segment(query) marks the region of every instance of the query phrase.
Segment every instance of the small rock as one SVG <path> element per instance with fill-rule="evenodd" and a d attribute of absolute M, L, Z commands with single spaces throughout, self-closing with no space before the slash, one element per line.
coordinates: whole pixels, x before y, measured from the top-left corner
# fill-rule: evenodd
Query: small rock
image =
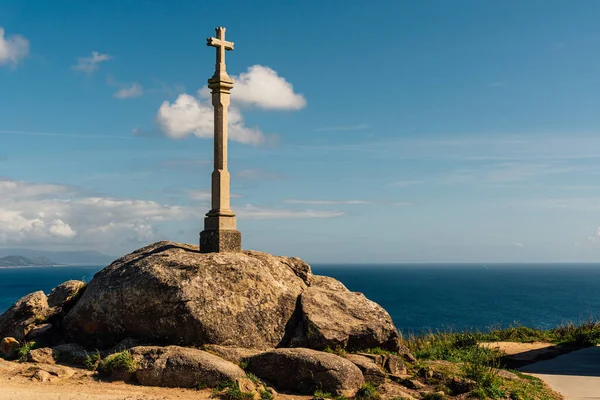
<path fill-rule="evenodd" d="M 54 288 L 48 296 L 47 299 L 49 307 L 63 307 L 72 300 L 77 297 L 79 293 L 85 286 L 85 282 L 80 281 L 76 280 L 71 280 L 61 284 Z"/>
<path fill-rule="evenodd" d="M 475 382 L 469 379 L 465 379 L 457 377 L 454 377 L 449 381 L 448 386 L 452 391 L 454 395 L 457 395 L 467 393 L 471 391 L 475 388 Z"/>
<path fill-rule="evenodd" d="M 113 347 L 108 351 L 109 354 L 121 352 L 125 350 L 128 350 L 134 347 L 143 345 L 143 344 L 140 340 L 132 338 L 126 338 Z"/>
<path fill-rule="evenodd" d="M 500 377 L 509 380 L 516 380 L 520 379 L 517 375 L 513 373 L 506 370 L 500 369 L 494 369 L 495 373 Z"/>
<path fill-rule="evenodd" d="M 241 348 L 242 347 L 224 346 L 212 344 L 208 344 L 203 346 L 203 350 L 207 351 L 235 364 L 240 365 L 244 359 L 263 352 L 261 350 Z"/>
<path fill-rule="evenodd" d="M 397 352 L 404 360 L 410 363 L 413 363 L 417 361 L 416 357 L 415 357 L 405 345 L 400 344 L 399 343 Z"/>
<path fill-rule="evenodd" d="M 29 340 L 36 339 L 43 336 L 47 335 L 51 332 L 52 328 L 52 324 L 47 323 L 47 324 L 38 325 L 32 328 L 27 335 L 27 339 Z"/>
<path fill-rule="evenodd" d="M 318 389 L 336 396 L 341 395 L 352 398 L 364 383 L 364 378 L 359 368 L 348 360 L 333 354 L 321 352 L 304 348 L 281 348 L 275 350 L 264 352 L 248 358 L 247 370 L 261 378 L 271 383 L 279 390 L 289 390 L 303 394 L 312 394 Z"/>
<path fill-rule="evenodd" d="M 235 380 L 246 376 L 245 372 L 238 366 L 207 352 L 200 350 L 175 346 L 160 347 L 156 346 L 139 346 L 131 349 L 130 351 L 137 366 L 135 376 L 142 385 L 153 386 L 190 388 L 196 387 L 200 383 L 212 387 L 225 380 Z"/>
<path fill-rule="evenodd" d="M 409 389 L 415 390 L 419 390 L 424 388 L 427 386 L 424 384 L 416 379 L 403 379 L 397 382 Z"/>
<path fill-rule="evenodd" d="M 407 369 L 402 360 L 399 356 L 393 355 L 385 355 L 384 368 L 392 374 L 397 375 L 403 375 L 407 373 Z"/>
<path fill-rule="evenodd" d="M 30 351 L 27 355 L 27 361 L 31 362 L 49 364 L 55 364 L 54 353 L 51 348 L 42 348 L 36 349 Z"/>
<path fill-rule="evenodd" d="M 39 382 L 44 383 L 51 380 L 52 375 L 46 371 L 42 370 L 38 370 L 36 371 L 35 371 L 31 379 Z"/>
<path fill-rule="evenodd" d="M 420 370 L 416 373 L 421 377 L 426 379 L 430 379 L 434 376 L 434 372 L 431 369 L 423 367 L 424 368 L 418 369 Z"/>
<path fill-rule="evenodd" d="M 385 358 L 383 355 L 379 354 L 375 354 L 359 352 L 355 354 L 371 359 L 377 366 L 381 367 L 379 368 L 384 368 Z"/>
<path fill-rule="evenodd" d="M 62 344 L 52 348 L 55 359 L 60 362 L 63 363 L 71 364 L 80 366 L 84 364 L 88 356 L 88 354 L 85 349 L 81 346 L 77 344 Z"/>
<path fill-rule="evenodd" d="M 14 338 L 10 337 L 4 337 L 0 343 L 0 353 L 7 359 L 14 359 L 17 355 L 20 345 L 19 341 Z"/>
<path fill-rule="evenodd" d="M 71 377 L 75 374 L 75 371 L 69 367 L 49 364 L 37 364 L 27 371 L 33 375 L 39 371 L 45 372 L 56 378 L 61 379 L 67 379 Z"/>
<path fill-rule="evenodd" d="M 380 367 L 374 362 L 369 358 L 360 355 L 354 354 L 347 354 L 343 356 L 350 361 L 358 367 L 362 372 L 366 382 L 378 385 L 385 382 L 386 375 Z"/>
<path fill-rule="evenodd" d="M 254 384 L 249 378 L 245 377 L 241 378 L 236 379 L 236 383 L 237 383 L 240 389 L 240 391 L 253 394 L 255 400 L 259 400 L 260 396 L 257 385 Z"/>

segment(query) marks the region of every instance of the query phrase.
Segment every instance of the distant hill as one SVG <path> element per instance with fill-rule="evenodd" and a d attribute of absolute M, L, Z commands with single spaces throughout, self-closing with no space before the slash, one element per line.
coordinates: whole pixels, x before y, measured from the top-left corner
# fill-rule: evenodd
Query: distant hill
<path fill-rule="evenodd" d="M 29 260 L 33 262 L 38 262 L 43 264 L 31 264 L 34 265 L 54 265 L 58 264 L 79 265 L 107 265 L 119 257 L 107 255 L 94 250 L 66 251 L 52 251 L 36 250 L 21 248 L 0 248 L 0 260 L 6 257 L 21 257 Z"/>
<path fill-rule="evenodd" d="M 11 267 L 40 266 L 47 266 L 56 265 L 56 263 L 45 257 L 38 257 L 33 259 L 18 255 L 9 255 L 11 256 L 0 257 L 0 267 Z"/>

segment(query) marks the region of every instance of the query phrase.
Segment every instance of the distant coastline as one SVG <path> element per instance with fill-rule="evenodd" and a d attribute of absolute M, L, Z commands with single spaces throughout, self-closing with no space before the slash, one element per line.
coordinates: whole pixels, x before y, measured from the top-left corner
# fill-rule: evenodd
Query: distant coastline
<path fill-rule="evenodd" d="M 0 265 L 0 268 L 44 268 L 63 267 L 68 267 L 72 265 L 64 264 L 51 264 L 49 265 Z"/>
<path fill-rule="evenodd" d="M 91 267 L 106 266 L 110 264 L 86 263 L 82 263 L 64 264 L 54 263 L 56 264 L 40 265 L 0 265 L 0 269 L 19 269 L 42 268 L 54 268 L 75 267 Z"/>

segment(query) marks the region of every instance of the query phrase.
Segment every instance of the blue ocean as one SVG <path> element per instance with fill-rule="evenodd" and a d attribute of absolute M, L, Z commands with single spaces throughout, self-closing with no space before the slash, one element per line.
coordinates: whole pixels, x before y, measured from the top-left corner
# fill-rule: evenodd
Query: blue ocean
<path fill-rule="evenodd" d="M 337 278 L 353 291 L 361 292 L 384 307 L 391 315 L 397 327 L 404 333 L 420 333 L 430 330 L 444 329 L 463 330 L 484 330 L 493 326 L 507 327 L 516 323 L 538 328 L 551 328 L 567 321 L 577 322 L 600 316 L 600 264 L 527 264 L 449 265 L 400 264 L 390 265 L 313 265 L 313 273 Z M 41 290 L 47 293 L 56 285 L 70 279 L 90 280 L 104 266 L 71 266 L 46 268 L 14 268 L 0 269 L 0 312 L 4 311 L 19 298 L 34 291 Z"/>

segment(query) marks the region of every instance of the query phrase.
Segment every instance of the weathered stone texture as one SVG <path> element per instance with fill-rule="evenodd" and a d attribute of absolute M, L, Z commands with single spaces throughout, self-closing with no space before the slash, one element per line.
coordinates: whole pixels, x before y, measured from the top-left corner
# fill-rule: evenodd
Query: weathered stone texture
<path fill-rule="evenodd" d="M 50 312 L 46 295 L 41 291 L 37 291 L 26 296 L 17 301 L 13 306 L 0 315 L 0 338 L 8 337 L 12 337 L 20 341 L 24 340 L 29 332 L 41 321 L 43 321 L 49 316 Z"/>
<path fill-rule="evenodd" d="M 61 284 L 54 288 L 48 296 L 47 299 L 49 307 L 61 307 L 63 306 L 76 297 L 80 290 L 82 290 L 85 286 L 85 282 L 76 280 L 71 280 Z"/>
<path fill-rule="evenodd" d="M 27 361 L 31 362 L 49 364 L 55 364 L 54 351 L 50 348 L 41 348 L 39 349 L 35 349 L 30 351 L 27 355 Z"/>
<path fill-rule="evenodd" d="M 9 360 L 15 358 L 19 349 L 20 345 L 19 341 L 14 338 L 10 337 L 4 337 L 0 342 L 0 355 Z"/>
<path fill-rule="evenodd" d="M 350 361 L 358 367 L 362 372 L 366 382 L 376 385 L 383 384 L 381 383 L 385 382 L 386 374 L 374 361 L 366 357 L 355 354 L 347 354 L 343 356 Z"/>
<path fill-rule="evenodd" d="M 211 353 L 221 358 L 238 365 L 247 358 L 255 355 L 260 353 L 260 350 L 250 349 L 232 346 L 224 346 L 211 344 L 203 345 L 203 350 Z"/>
<path fill-rule="evenodd" d="M 55 360 L 64 363 L 76 365 L 84 365 L 88 355 L 93 354 L 93 352 L 88 353 L 81 345 L 75 344 L 62 344 L 52 348 Z"/>
<path fill-rule="evenodd" d="M 142 385 L 151 386 L 193 388 L 200 384 L 210 386 L 215 386 L 219 383 L 229 380 L 234 380 L 246 377 L 245 373 L 239 366 L 204 351 L 195 349 L 172 346 L 163 347 L 149 346 L 133 347 L 130 351 L 137 366 L 135 377 Z"/>
<path fill-rule="evenodd" d="M 399 335 L 390 316 L 381 306 L 369 300 L 361 293 L 351 292 L 340 283 L 332 278 L 312 276 L 311 286 L 301 294 L 301 306 L 303 322 L 307 333 L 307 347 L 318 349 L 342 347 L 351 350 L 378 347 L 394 351 L 399 349 Z"/>
<path fill-rule="evenodd" d="M 241 232 L 236 230 L 205 230 L 200 233 L 200 253 L 225 252 L 238 252 L 242 250 L 241 236 Z"/>
<path fill-rule="evenodd" d="M 303 348 L 295 348 L 293 349 L 278 349 L 262 353 L 247 359 L 247 370 L 253 373 L 260 378 L 272 384 L 279 390 L 289 390 L 304 394 L 312 394 L 318 389 L 335 395 L 354 396 L 364 382 L 364 378 L 359 368 L 349 361 L 336 355 Z"/>
<path fill-rule="evenodd" d="M 160 242 L 139 250 L 116 261 L 97 274 L 87 287 L 82 297 L 65 318 L 64 323 L 67 334 L 78 340 L 100 338 L 108 345 L 126 337 L 139 337 L 173 344 L 192 345 L 212 344 L 231 345 L 249 348 L 272 348 L 279 345 L 286 333 L 286 326 L 295 310 L 298 296 L 307 286 L 280 258 L 264 253 L 248 251 L 240 253 L 198 253 L 198 247 L 168 242 Z"/>

